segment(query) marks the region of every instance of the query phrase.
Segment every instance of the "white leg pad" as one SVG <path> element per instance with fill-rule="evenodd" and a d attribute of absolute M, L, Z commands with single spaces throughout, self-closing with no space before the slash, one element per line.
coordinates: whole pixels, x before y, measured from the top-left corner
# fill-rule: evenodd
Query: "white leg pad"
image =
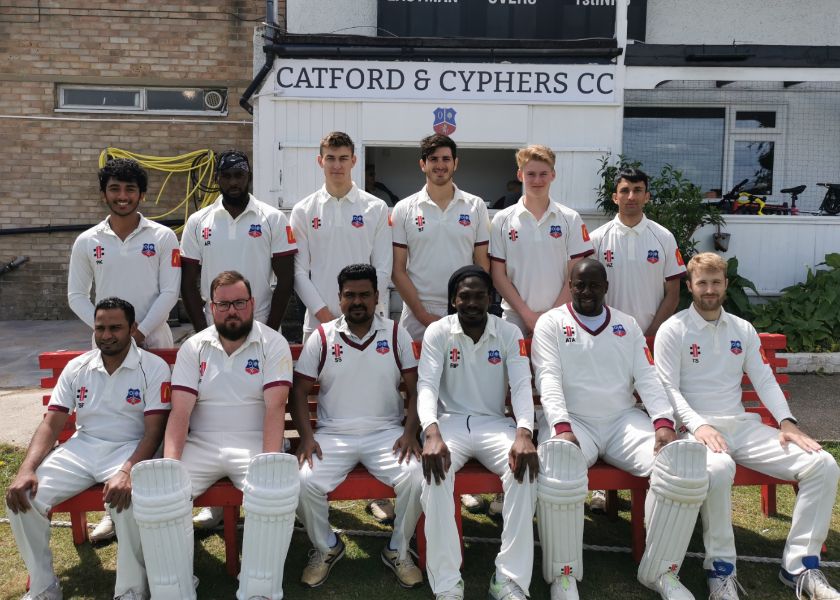
<path fill-rule="evenodd" d="M 549 583 L 565 574 L 581 581 L 583 573 L 582 550 L 583 543 L 584 503 L 587 494 L 588 480 L 586 460 L 579 447 L 573 443 L 565 440 L 549 439 L 538 446 L 540 469 L 538 480 L 538 498 L 537 502 L 538 528 L 542 549 L 542 566 L 544 580 Z"/>
<path fill-rule="evenodd" d="M 244 528 L 242 568 L 239 578 L 240 583 L 237 598 L 241 600 L 248 600 L 254 597 L 263 597 L 272 600 L 283 600 L 282 589 L 284 566 L 293 531 L 295 511 L 297 507 L 300 485 L 298 462 L 293 455 L 281 453 L 265 453 L 254 456 L 250 462 L 243 489 L 244 498 L 243 503 L 246 515 Z"/>
<path fill-rule="evenodd" d="M 650 493 L 652 497 L 646 517 L 647 530 L 645 551 L 638 572 L 639 581 L 648 586 L 654 585 L 660 576 L 668 571 L 678 572 L 685 555 L 700 507 L 708 492 L 708 478 L 706 464 L 706 448 L 702 443 L 686 440 L 678 440 L 664 446 L 656 457 L 650 479 Z"/>
<path fill-rule="evenodd" d="M 193 559 L 194 553 L 192 520 L 191 483 L 189 474 L 181 462 L 173 459 L 156 459 L 141 462 L 134 466 L 131 473 L 133 510 L 139 529 L 151 595 L 156 600 L 195 600 L 196 592 L 193 583 Z"/>

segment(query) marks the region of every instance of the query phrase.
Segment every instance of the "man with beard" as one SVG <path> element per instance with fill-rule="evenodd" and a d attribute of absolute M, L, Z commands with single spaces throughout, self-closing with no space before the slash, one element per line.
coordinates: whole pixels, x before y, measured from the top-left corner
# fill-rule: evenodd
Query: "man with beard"
<path fill-rule="evenodd" d="M 133 470 L 135 514 L 147 556 L 147 569 L 152 597 L 185 599 L 196 598 L 192 574 L 193 538 L 190 497 L 195 498 L 224 476 L 243 492 L 246 517 L 238 600 L 265 597 L 275 600 L 282 598 L 283 567 L 291 536 L 299 486 L 295 457 L 282 453 L 286 401 L 292 377 L 292 356 L 284 336 L 253 318 L 255 301 L 248 281 L 238 272 L 224 271 L 210 283 L 211 307 L 214 324 L 187 340 L 179 350 L 173 372 L 172 413 L 165 433 L 164 458 L 142 464 Z"/>
<path fill-rule="evenodd" d="M 464 598 L 464 584 L 460 574 L 461 555 L 457 529 L 454 520 L 454 481 L 458 470 L 472 457 L 501 478 L 504 492 L 501 548 L 497 556 L 489 590 L 490 600 L 524 600 L 528 594 L 533 564 L 533 517 L 536 498 L 537 453 L 532 441 L 534 413 L 530 371 L 524 339 L 519 329 L 488 312 L 491 288 L 490 276 L 480 267 L 472 265 L 456 270 L 449 279 L 450 314 L 432 323 L 424 335 L 418 375 L 418 412 L 425 438 L 422 456 L 424 476 L 421 499 L 425 515 L 425 532 L 427 539 L 427 571 L 431 587 L 437 599 L 459 600 Z M 505 416 L 505 399 L 508 381 L 514 418 Z"/>
<path fill-rule="evenodd" d="M 656 372 L 641 330 L 633 317 L 604 305 L 608 285 L 605 266 L 587 257 L 572 266 L 569 285 L 573 302 L 547 312 L 538 319 L 532 344 L 532 361 L 546 421 L 540 425 L 538 526 L 543 549 L 543 576 L 551 586 L 551 600 L 578 600 L 577 582 L 582 579 L 583 506 L 587 488 L 587 469 L 599 459 L 637 476 L 650 477 L 650 491 L 646 504 L 647 543 L 637 575 L 640 582 L 667 600 L 694 600 L 677 576 L 708 486 L 704 447 L 697 442 L 677 440 L 672 408 Z M 635 408 L 634 387 L 639 393 L 648 413 Z"/>
<path fill-rule="evenodd" d="M 819 568 L 819 554 L 829 529 L 840 470 L 834 458 L 800 429 L 762 351 L 758 335 L 750 323 L 726 312 L 722 309 L 728 283 L 726 261 L 713 253 L 700 253 L 689 260 L 687 285 L 693 299 L 692 305 L 669 319 L 661 326 L 655 340 L 656 366 L 679 416 L 690 437 L 706 445 L 710 480 L 708 497 L 701 509 L 706 568 L 711 600 L 737 600 L 739 585 L 736 579 L 736 552 L 731 517 L 731 488 L 737 463 L 782 480 L 796 480 L 799 486 L 779 575 L 781 582 L 796 590 L 796 597 L 817 600 L 839 600 L 840 593 L 829 584 Z M 741 381 L 744 373 L 779 425 L 778 429 L 762 424 L 756 414 L 746 413 L 741 400 Z"/>
<path fill-rule="evenodd" d="M 300 435 L 297 454 L 300 465 L 301 493 L 298 514 L 314 546 L 300 580 L 308 587 L 321 586 L 338 560 L 343 557 L 345 545 L 329 527 L 327 494 L 336 488 L 359 462 L 375 477 L 395 489 L 397 509 L 393 533 L 381 553 L 382 560 L 395 574 L 400 585 L 407 588 L 422 585 L 422 574 L 411 560 L 409 544 L 421 512 L 420 503 L 421 476 L 416 405 L 416 360 L 409 335 L 393 321 L 374 314 L 378 299 L 376 269 L 368 264 L 355 264 L 343 268 L 338 275 L 339 300 L 342 316 L 319 327 L 307 341 L 295 368 L 292 413 Z M 316 381 L 320 384 L 316 432 L 312 431 L 307 397 Z M 407 412 L 399 388 L 401 377 L 405 381 L 408 406 Z"/>
<path fill-rule="evenodd" d="M 143 600 L 149 592 L 139 534 L 131 506 L 132 466 L 153 456 L 160 444 L 169 410 L 169 368 L 161 358 L 140 349 L 131 341 L 137 326 L 132 305 L 118 298 L 106 298 L 98 302 L 94 310 L 94 338 L 97 348 L 70 361 L 62 372 L 47 409 L 47 413 L 33 436 L 17 475 L 6 491 L 7 514 L 30 578 L 30 590 L 23 600 L 62 600 L 62 591 L 53 569 L 49 540 L 49 512 L 52 507 L 97 483 L 104 483 L 103 500 L 110 508 L 119 538 L 114 598 L 118 600 Z M 77 431 L 66 443 L 53 447 L 71 411 L 75 411 Z"/>

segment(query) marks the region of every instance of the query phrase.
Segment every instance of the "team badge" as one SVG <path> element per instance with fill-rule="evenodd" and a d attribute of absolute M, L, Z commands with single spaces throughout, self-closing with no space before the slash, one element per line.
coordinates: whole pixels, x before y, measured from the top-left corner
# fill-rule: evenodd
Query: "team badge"
<path fill-rule="evenodd" d="M 82 386 L 77 390 L 76 399 L 76 403 L 78 408 L 82 408 L 85 403 L 88 391 L 86 387 Z"/>
<path fill-rule="evenodd" d="M 332 354 L 334 357 L 334 362 L 339 363 L 337 362 L 342 362 L 342 347 L 339 343 L 334 343 L 332 350 Z"/>
<path fill-rule="evenodd" d="M 488 353 L 488 363 L 495 365 L 500 363 L 502 359 L 501 358 L 499 350 L 489 350 Z"/>
<path fill-rule="evenodd" d="M 573 326 L 567 324 L 567 325 L 563 326 L 563 332 L 565 335 L 565 343 L 576 342 L 575 334 L 575 330 Z"/>
<path fill-rule="evenodd" d="M 160 395 L 160 399 L 162 404 L 169 404 L 171 401 L 171 382 L 164 382 L 161 384 Z"/>
<path fill-rule="evenodd" d="M 509 239 L 514 242 L 518 239 L 518 234 L 517 230 L 511 228 L 508 234 Z"/>
<path fill-rule="evenodd" d="M 549 233 L 550 237 L 557 239 L 561 237 L 562 237 L 562 230 L 561 226 L 557 225 L 551 225 L 550 228 Z"/>
<path fill-rule="evenodd" d="M 433 112 L 434 119 L 433 124 L 433 130 L 437 133 L 444 135 L 451 135 L 456 129 L 455 117 L 457 113 L 453 108 L 449 107 L 448 108 L 438 107 Z"/>
<path fill-rule="evenodd" d="M 97 245 L 93 251 L 93 255 L 96 260 L 96 264 L 102 264 L 102 260 L 105 253 L 104 249 L 101 245 Z"/>
<path fill-rule="evenodd" d="M 363 215 L 353 215 L 352 218 L 351 225 L 356 228 L 360 228 L 364 226 L 364 222 Z"/>
<path fill-rule="evenodd" d="M 590 241 L 590 237 L 587 228 L 585 224 L 581 224 L 581 229 L 582 237 L 583 241 Z"/>
<path fill-rule="evenodd" d="M 460 351 L 456 348 L 452 348 L 449 353 L 450 365 L 451 368 L 457 368 L 460 360 Z"/>
<path fill-rule="evenodd" d="M 377 340 L 376 351 L 383 355 L 389 353 L 390 350 L 389 345 L 387 340 L 382 340 L 378 341 Z"/>
<path fill-rule="evenodd" d="M 730 350 L 732 354 L 736 355 L 740 355 L 743 351 L 742 344 L 740 340 L 731 340 L 730 345 Z"/>
<path fill-rule="evenodd" d="M 171 267 L 181 267 L 181 261 L 180 250 L 176 248 L 172 250 L 171 259 Z"/>
<path fill-rule="evenodd" d="M 201 375 L 202 377 L 205 373 L 207 365 L 206 361 L 202 361 L 199 366 L 200 377 Z"/>
<path fill-rule="evenodd" d="M 313 229 L 317 230 L 321 227 L 322 223 L 321 219 L 318 217 L 314 217 L 311 221 L 311 225 Z"/>
<path fill-rule="evenodd" d="M 626 331 L 622 324 L 612 325 L 612 330 L 613 334 L 619 337 L 623 337 L 626 335 Z"/>
<path fill-rule="evenodd" d="M 246 373 L 253 375 L 260 373 L 259 360 L 257 359 L 248 359 L 246 365 L 245 369 Z"/>
<path fill-rule="evenodd" d="M 459 219 L 459 224 L 465 227 L 467 227 L 471 225 L 471 221 L 470 216 L 469 214 L 460 214 Z"/>
<path fill-rule="evenodd" d="M 675 257 L 678 265 L 680 266 L 684 266 L 684 260 L 679 249 L 677 248 L 675 252 Z"/>
<path fill-rule="evenodd" d="M 608 249 L 603 254 L 605 262 L 605 266 L 609 267 L 613 267 L 614 253 L 612 250 Z"/>
<path fill-rule="evenodd" d="M 156 255 L 155 243 L 144 243 L 141 252 L 141 254 L 148 257 L 152 257 Z"/>
<path fill-rule="evenodd" d="M 425 224 L 425 220 L 423 215 L 418 215 L 415 219 L 415 223 L 417 227 L 419 232 L 423 232 Z"/>
<path fill-rule="evenodd" d="M 140 390 L 136 388 L 129 388 L 127 394 L 126 398 L 126 402 L 131 405 L 135 405 L 141 402 Z"/>
<path fill-rule="evenodd" d="M 296 244 L 296 240 L 293 229 L 291 226 L 287 225 L 285 229 L 286 229 L 287 241 L 288 244 Z"/>
<path fill-rule="evenodd" d="M 644 348 L 644 352 L 647 359 L 650 365 L 654 365 L 654 358 L 652 353 L 650 349 L 646 346 Z"/>
<path fill-rule="evenodd" d="M 250 237 L 257 238 L 262 236 L 262 230 L 260 224 L 251 224 L 248 234 Z"/>
<path fill-rule="evenodd" d="M 659 259 L 659 254 L 658 250 L 649 250 L 647 256 L 647 261 L 652 264 L 658 263 Z"/>
<path fill-rule="evenodd" d="M 692 363 L 699 363 L 699 358 L 701 354 L 700 346 L 694 342 L 689 348 L 689 352 L 692 358 Z"/>

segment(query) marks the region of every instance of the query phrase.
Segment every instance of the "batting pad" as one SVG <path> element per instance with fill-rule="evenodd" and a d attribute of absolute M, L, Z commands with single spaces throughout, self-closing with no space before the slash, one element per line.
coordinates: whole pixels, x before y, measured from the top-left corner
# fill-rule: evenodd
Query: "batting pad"
<path fill-rule="evenodd" d="M 293 455 L 281 453 L 265 453 L 254 456 L 250 462 L 243 489 L 243 504 L 246 514 L 244 527 L 242 569 L 239 577 L 240 585 L 236 596 L 238 600 L 248 600 L 254 597 L 260 597 L 272 600 L 281 600 L 283 596 L 282 586 L 285 561 L 292 535 L 300 485 L 298 463 Z"/>
<path fill-rule="evenodd" d="M 171 459 L 155 459 L 138 463 L 131 470 L 133 510 L 139 529 L 151 595 L 155 600 L 194 600 L 196 596 L 193 580 L 193 558 L 194 554 L 192 516 L 191 483 L 188 472 L 180 461 Z"/>
<path fill-rule="evenodd" d="M 583 544 L 584 506 L 588 485 L 587 465 L 583 454 L 578 446 L 566 440 L 549 439 L 538 446 L 540 469 L 538 477 L 537 500 L 538 529 L 542 548 L 542 566 L 544 580 L 549 583 L 565 574 L 581 581 L 583 573 L 582 548 Z"/>
<path fill-rule="evenodd" d="M 638 572 L 638 580 L 647 586 L 654 585 L 660 576 L 668 571 L 678 572 L 685 555 L 700 507 L 708 492 L 708 478 L 706 466 L 706 448 L 702 443 L 686 440 L 678 440 L 665 445 L 657 455 L 650 478 L 650 493 L 652 498 L 646 518 L 647 525 L 646 546 Z"/>

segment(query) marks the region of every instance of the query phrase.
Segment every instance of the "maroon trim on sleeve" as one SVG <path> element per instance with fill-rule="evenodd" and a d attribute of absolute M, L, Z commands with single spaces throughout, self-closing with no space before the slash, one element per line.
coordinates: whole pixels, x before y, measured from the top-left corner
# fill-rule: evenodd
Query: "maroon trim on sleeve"
<path fill-rule="evenodd" d="M 273 253 L 271 258 L 293 255 L 298 253 L 298 248 L 293 249 L 282 252 Z"/>
<path fill-rule="evenodd" d="M 670 276 L 665 278 L 666 282 L 674 279 L 682 279 L 686 277 L 688 272 L 684 271 L 683 272 L 673 275 Z"/>
<path fill-rule="evenodd" d="M 408 248 L 407 244 L 398 243 L 396 242 L 392 242 L 392 246 L 402 248 Z"/>
<path fill-rule="evenodd" d="M 319 363 L 317 370 L 317 375 L 321 375 L 320 374 L 325 364 L 327 356 L 327 342 L 325 332 L 323 328 L 323 325 L 319 325 L 317 329 L 321 342 L 321 351 Z"/>
<path fill-rule="evenodd" d="M 563 433 L 572 433 L 572 428 L 569 422 L 559 422 L 554 425 L 554 430 L 556 436 Z"/>
<path fill-rule="evenodd" d="M 70 409 L 66 407 L 57 405 L 50 405 L 46 408 L 48 412 L 56 412 L 69 413 Z"/>
<path fill-rule="evenodd" d="M 197 259 L 190 258 L 183 255 L 181 255 L 181 263 L 186 262 L 192 264 L 200 265 L 201 261 Z"/>
<path fill-rule="evenodd" d="M 418 367 L 410 367 L 412 368 L 401 369 L 400 373 L 409 373 L 416 372 L 418 371 Z"/>
<path fill-rule="evenodd" d="M 589 249 L 587 251 L 570 256 L 570 259 L 581 258 L 586 257 L 595 253 L 594 249 Z"/>
<path fill-rule="evenodd" d="M 496 257 L 497 256 L 490 255 L 490 260 L 493 261 L 503 263 L 507 262 L 506 261 L 505 259 Z"/>
<path fill-rule="evenodd" d="M 279 380 L 277 381 L 271 382 L 264 385 L 263 388 L 264 391 L 270 388 L 280 386 L 289 387 L 293 386 L 291 382 L 284 380 Z"/>
<path fill-rule="evenodd" d="M 661 428 L 667 428 L 673 430 L 675 429 L 673 421 L 669 419 L 665 418 L 660 418 L 653 421 L 653 425 L 655 430 Z"/>
<path fill-rule="evenodd" d="M 473 245 L 476 247 L 487 245 L 489 245 L 489 240 L 485 240 L 487 241 L 477 242 Z"/>
<path fill-rule="evenodd" d="M 170 413 L 170 409 L 152 409 L 144 412 L 144 415 L 166 414 Z"/>
<path fill-rule="evenodd" d="M 313 377 L 302 373 L 298 371 L 294 371 L 294 377 L 303 379 L 309 381 L 315 382 L 317 380 L 316 377 Z"/>
<path fill-rule="evenodd" d="M 198 391 L 194 389 L 187 386 L 177 385 L 172 385 L 171 388 L 172 391 L 184 391 L 193 394 L 197 396 L 198 395 Z"/>

